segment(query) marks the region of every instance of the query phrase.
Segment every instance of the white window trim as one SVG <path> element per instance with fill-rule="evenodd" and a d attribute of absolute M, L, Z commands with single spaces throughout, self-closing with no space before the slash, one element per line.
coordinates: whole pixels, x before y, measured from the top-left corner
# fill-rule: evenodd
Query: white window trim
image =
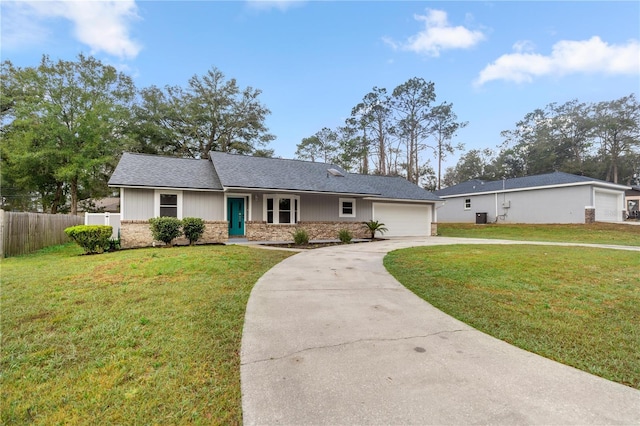
<path fill-rule="evenodd" d="M 274 198 L 273 215 L 273 224 L 280 224 L 279 219 L 279 201 L 282 199 L 289 199 L 297 201 L 297 221 L 290 223 L 285 223 L 285 225 L 289 225 L 294 224 L 300 222 L 301 212 L 301 208 L 300 197 L 296 195 L 286 194 L 263 194 L 263 220 L 268 223 L 267 220 L 267 198 Z M 295 205 L 295 201 L 292 205 L 291 215 L 292 219 L 295 215 L 294 213 Z"/>
<path fill-rule="evenodd" d="M 183 191 L 167 190 L 156 189 L 154 192 L 154 217 L 160 217 L 160 195 L 163 194 L 173 195 L 177 195 L 177 218 L 181 220 L 183 219 Z"/>
<path fill-rule="evenodd" d="M 339 217 L 344 218 L 352 218 L 356 217 L 356 199 L 354 198 L 339 198 Z M 352 204 L 352 214 L 344 214 L 343 211 L 343 203 L 345 203 L 346 202 L 351 202 Z"/>
<path fill-rule="evenodd" d="M 471 210 L 471 198 L 464 198 L 463 201 L 464 210 Z M 467 204 L 467 200 L 469 200 L 468 207 Z"/>
<path fill-rule="evenodd" d="M 228 198 L 241 198 L 245 200 L 244 206 L 245 210 L 244 214 L 245 222 L 252 221 L 252 194 L 248 193 L 225 193 L 224 197 L 224 201 L 223 212 L 225 220 L 229 219 L 228 218 Z"/>

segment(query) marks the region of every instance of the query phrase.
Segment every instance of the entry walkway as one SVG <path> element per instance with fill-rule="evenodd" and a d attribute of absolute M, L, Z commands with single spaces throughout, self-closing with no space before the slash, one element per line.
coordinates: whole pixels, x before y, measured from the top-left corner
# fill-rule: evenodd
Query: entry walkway
<path fill-rule="evenodd" d="M 393 239 L 373 243 L 346 245 L 301 252 L 287 259 L 266 273 L 254 287 L 247 308 L 241 352 L 242 403 L 244 423 L 248 425 L 293 425 L 312 424 L 335 425 L 480 424 L 640 424 L 640 391 L 591 375 L 522 350 L 482 333 L 432 307 L 399 284 L 383 267 L 382 258 L 391 250 L 419 245 L 515 243 L 508 241 L 430 237 L 423 239 Z"/>

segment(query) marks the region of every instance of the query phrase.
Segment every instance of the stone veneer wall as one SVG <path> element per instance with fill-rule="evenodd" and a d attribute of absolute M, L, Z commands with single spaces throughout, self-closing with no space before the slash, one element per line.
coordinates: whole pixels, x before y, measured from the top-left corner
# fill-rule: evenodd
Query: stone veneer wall
<path fill-rule="evenodd" d="M 438 234 L 438 226 L 437 222 L 431 222 L 431 236 L 437 236 Z"/>
<path fill-rule="evenodd" d="M 585 208 L 585 224 L 591 224 L 595 222 L 595 208 Z"/>
<path fill-rule="evenodd" d="M 292 233 L 299 229 L 305 229 L 309 235 L 311 240 L 333 240 L 338 239 L 338 232 L 343 229 L 347 229 L 352 232 L 353 238 L 370 238 L 370 233 L 362 222 L 300 222 L 296 224 L 287 225 L 279 224 L 268 224 L 265 222 L 251 221 L 245 223 L 245 228 L 246 236 L 249 241 L 293 241 Z"/>
<path fill-rule="evenodd" d="M 164 245 L 164 243 L 153 240 L 149 222 L 142 220 L 126 220 L 121 222 L 120 227 L 120 240 L 122 249 L 145 247 L 157 245 Z M 205 221 L 205 231 L 203 235 L 196 244 L 202 244 L 223 243 L 228 240 L 228 221 Z M 189 243 L 185 237 L 181 237 L 174 240 L 174 245 L 188 245 Z"/>

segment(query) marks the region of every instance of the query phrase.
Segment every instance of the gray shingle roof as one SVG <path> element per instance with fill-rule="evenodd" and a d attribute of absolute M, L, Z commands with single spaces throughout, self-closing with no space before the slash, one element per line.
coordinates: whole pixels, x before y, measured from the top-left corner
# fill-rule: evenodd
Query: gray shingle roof
<path fill-rule="evenodd" d="M 228 187 L 254 188 L 293 191 L 305 191 L 352 194 L 377 194 L 376 190 L 362 181 L 348 178 L 348 173 L 337 165 L 315 162 L 296 160 L 256 157 L 229 154 L 218 152 L 211 152 L 210 155 L 223 186 Z M 335 169 L 345 176 L 335 176 L 327 170 Z"/>
<path fill-rule="evenodd" d="M 405 178 L 398 176 L 364 175 L 357 174 L 350 174 L 349 179 L 358 179 L 375 189 L 380 198 L 411 200 L 436 201 L 443 201 L 433 193 L 422 188 L 406 180 Z"/>
<path fill-rule="evenodd" d="M 244 156 L 211 151 L 209 160 L 186 159 L 153 155 L 124 153 L 109 182 L 109 186 L 123 186 L 222 190 L 226 188 L 252 188 L 266 190 L 285 191 L 318 192 L 355 195 L 393 199 L 424 201 L 439 201 L 438 197 L 401 177 L 379 176 L 350 174 L 337 165 L 297 160 Z"/>
<path fill-rule="evenodd" d="M 209 160 L 191 159 L 142 154 L 124 153 L 109 181 L 109 186 L 124 186 L 170 188 L 200 189 L 211 190 L 222 190 L 223 188 L 212 164 Z"/>
<path fill-rule="evenodd" d="M 585 176 L 581 176 L 560 172 L 555 172 L 546 174 L 508 179 L 496 181 L 484 181 L 476 179 L 461 183 L 435 192 L 437 196 L 443 197 L 466 194 L 507 191 L 537 187 L 590 183 L 609 186 L 617 186 L 614 184 Z M 625 187 L 621 185 L 617 185 L 622 189 Z"/>

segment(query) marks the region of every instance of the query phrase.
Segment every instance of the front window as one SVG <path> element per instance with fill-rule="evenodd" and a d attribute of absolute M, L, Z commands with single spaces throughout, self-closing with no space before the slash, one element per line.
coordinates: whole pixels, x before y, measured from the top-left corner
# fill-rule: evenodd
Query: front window
<path fill-rule="evenodd" d="M 339 198 L 339 217 L 356 217 L 356 200 L 352 198 Z"/>
<path fill-rule="evenodd" d="M 279 201 L 279 223 L 291 223 L 291 207 L 292 203 L 290 198 L 281 198 Z"/>
<path fill-rule="evenodd" d="M 265 215 L 267 223 L 276 224 L 294 224 L 298 222 L 299 214 L 299 197 L 295 196 L 279 195 L 265 195 Z"/>
<path fill-rule="evenodd" d="M 183 199 L 183 195 L 182 191 L 175 191 L 164 189 L 158 189 L 154 191 L 154 198 L 153 217 L 175 217 L 182 220 L 183 208 L 182 210 Z"/>
<path fill-rule="evenodd" d="M 160 217 L 178 217 L 178 198 L 177 194 L 160 194 Z"/>
<path fill-rule="evenodd" d="M 464 200 L 464 209 L 466 210 L 470 210 L 471 208 L 471 200 L 472 199 L 468 198 Z"/>

